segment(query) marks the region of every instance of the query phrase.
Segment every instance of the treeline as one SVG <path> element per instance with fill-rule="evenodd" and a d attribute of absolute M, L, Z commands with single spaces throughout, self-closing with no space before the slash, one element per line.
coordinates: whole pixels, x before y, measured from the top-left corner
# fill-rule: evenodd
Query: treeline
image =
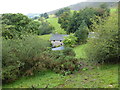
<path fill-rule="evenodd" d="M 68 11 L 65 11 L 61 14 L 60 15 L 58 18 L 58 22 L 61 26 L 61 28 L 62 28 L 68 33 L 66 34 L 75 33 L 75 35 L 78 39 L 77 42 L 80 43 L 85 43 L 88 36 L 88 33 L 92 31 L 93 31 L 92 25 L 94 20 L 96 22 L 97 22 L 98 25 L 99 23 L 100 22 L 98 18 L 102 18 L 100 19 L 103 20 L 110 15 L 110 10 L 107 6 L 106 4 L 101 4 L 99 8 L 86 8 L 79 11 L 74 11 L 73 13 Z"/>
<path fill-rule="evenodd" d="M 118 52 L 119 48 L 118 47 L 119 43 L 118 36 L 118 12 L 116 11 L 112 13 L 111 13 L 109 8 L 108 8 L 106 4 L 101 4 L 99 8 L 86 8 L 79 11 L 75 11 L 72 13 L 71 13 L 67 11 L 62 13 L 58 18 L 58 23 L 60 23 L 62 28 L 68 33 L 66 34 L 71 34 L 67 37 L 66 37 L 64 41 L 63 40 L 65 46 L 71 47 L 75 47 L 76 45 L 87 44 L 86 50 L 85 51 L 87 56 L 86 56 L 88 61 L 89 60 L 96 63 L 114 63 L 119 62 L 118 59 L 118 58 L 120 55 Z M 90 35 L 90 32 L 93 32 L 92 36 L 88 38 L 88 35 Z M 117 11 L 117 8 L 116 9 Z"/>
<path fill-rule="evenodd" d="M 7 13 L 9 14 L 3 14 L 1 15 L 2 19 L 2 23 L 1 21 L 2 27 L 2 36 L 6 38 L 10 38 L 19 37 L 23 34 L 21 33 L 32 33 L 37 35 L 41 35 L 48 34 L 52 32 L 53 29 L 54 31 L 54 27 L 50 25 L 51 24 L 46 21 L 41 21 L 43 20 L 39 21 L 35 21 L 22 14 L 18 13 L 18 14 Z"/>

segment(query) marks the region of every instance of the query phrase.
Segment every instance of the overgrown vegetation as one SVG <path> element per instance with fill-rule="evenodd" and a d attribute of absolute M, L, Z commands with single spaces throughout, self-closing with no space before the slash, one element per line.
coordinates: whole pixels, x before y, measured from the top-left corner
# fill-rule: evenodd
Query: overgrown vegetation
<path fill-rule="evenodd" d="M 110 15 L 110 11 L 104 3 L 98 8 L 86 8 L 77 12 L 71 13 L 69 8 L 64 8 L 59 11 L 56 14 L 58 18 L 48 18 L 47 14 L 45 19 L 41 18 L 37 20 L 33 20 L 22 14 L 10 14 L 10 13 L 2 15 L 2 26 L 3 30 L 2 35 L 3 42 L 2 43 L 3 48 L 2 49 L 2 79 L 4 87 L 12 87 L 12 82 L 19 84 L 19 86 L 15 84 L 13 87 L 27 87 L 32 88 L 40 87 L 42 88 L 55 87 L 74 88 L 72 87 L 89 88 L 101 88 L 105 87 L 109 88 L 114 88 L 118 87 L 117 80 L 116 81 L 117 75 L 116 76 L 117 69 L 117 65 L 105 64 L 109 62 L 113 64 L 117 62 L 120 55 L 118 52 L 119 48 L 118 47 L 119 42 L 118 37 L 118 16 L 116 12 L 111 14 Z M 58 33 L 66 33 L 70 35 L 66 37 L 63 42 L 66 49 L 59 51 L 52 51 L 51 49 L 49 40 L 51 31 L 53 33 L 59 32 Z M 88 37 L 90 31 L 97 33 L 97 35 L 93 37 Z M 30 80 L 25 78 L 33 78 L 31 82 L 32 84 L 29 83 L 25 86 L 26 82 Z M 101 63 L 104 64 L 101 68 Z M 61 29 L 60 27 L 59 23 L 61 25 Z M 10 84 L 7 86 L 8 82 Z M 46 80 L 45 78 L 50 79 Z M 48 80 L 52 80 L 52 82 Z M 45 83 L 41 82 L 45 81 Z M 114 79 L 110 78 L 113 77 Z M 20 86 L 21 81 L 22 83 Z"/>
<path fill-rule="evenodd" d="M 28 32 L 26 33 L 30 33 L 34 34 L 32 33 L 39 35 L 47 34 L 51 33 L 54 28 L 53 29 L 53 25 L 52 27 L 48 22 L 42 21 L 41 22 L 35 21 L 22 14 L 18 13 L 19 14 L 13 14 L 9 13 L 7 14 L 2 14 L 2 35 L 3 37 L 12 39 L 13 38 L 17 38 L 21 37 L 22 34 Z"/>
<path fill-rule="evenodd" d="M 11 82 L 15 80 L 24 75 L 30 75 L 28 74 L 32 75 L 34 71 L 39 70 L 41 70 L 40 63 L 38 63 L 37 58 L 39 58 L 41 53 L 44 51 L 46 51 L 48 46 L 49 46 L 49 43 L 45 41 L 44 41 L 36 36 L 33 36 L 29 35 L 27 36 L 23 36 L 22 39 L 7 39 L 7 40 L 3 38 L 2 47 L 3 45 L 2 52 L 2 77 L 3 83 Z"/>
<path fill-rule="evenodd" d="M 69 13 L 70 12 L 70 8 L 66 7 L 64 8 L 62 8 L 55 13 L 56 16 L 58 17 L 64 13 L 64 12 L 68 12 Z"/>
<path fill-rule="evenodd" d="M 94 38 L 89 38 L 88 42 L 86 43 L 89 44 L 87 48 L 86 47 L 86 51 L 87 57 L 90 59 L 88 60 L 92 60 L 98 62 L 103 62 L 101 63 L 108 62 L 118 62 L 118 58 L 120 55 L 118 52 L 119 48 L 118 49 L 119 42 L 118 35 L 119 37 L 118 32 L 118 17 L 117 12 L 116 14 L 112 14 L 109 18 L 108 16 L 108 19 L 103 22 L 100 22 L 102 23 L 98 25 L 94 23 L 93 26 L 94 24 L 94 30 L 98 35 Z"/>

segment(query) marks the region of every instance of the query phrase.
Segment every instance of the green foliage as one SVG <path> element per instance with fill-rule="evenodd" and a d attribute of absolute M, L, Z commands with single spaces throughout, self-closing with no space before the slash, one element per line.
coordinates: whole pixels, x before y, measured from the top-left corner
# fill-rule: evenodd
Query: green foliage
<path fill-rule="evenodd" d="M 68 49 L 70 50 L 66 50 L 69 51 L 69 53 L 65 51 L 61 52 L 63 51 L 55 51 L 51 52 L 53 51 L 47 52 L 45 52 L 40 55 L 43 56 L 39 59 L 44 63 L 46 68 L 49 69 L 50 69 L 56 72 L 56 73 L 60 73 L 64 75 L 67 73 L 65 72 L 71 72 L 72 73 L 76 70 L 78 69 L 78 59 L 74 58 L 75 54 L 73 51 L 74 50 Z"/>
<path fill-rule="evenodd" d="M 59 23 L 58 22 L 58 18 L 48 18 L 47 21 L 53 26 L 54 26 L 55 29 L 51 32 L 53 33 L 66 34 L 66 32 L 61 28 Z"/>
<path fill-rule="evenodd" d="M 105 21 L 98 25 L 94 24 L 95 25 L 94 32 L 98 33 L 98 36 L 95 38 L 93 38 L 89 39 L 88 43 L 89 45 L 87 46 L 90 46 L 86 48 L 86 53 L 88 57 L 89 60 L 92 60 L 96 62 L 103 62 L 101 63 L 108 62 L 115 62 L 119 59 L 118 58 L 120 55 L 118 52 L 119 47 L 118 49 L 119 42 L 118 39 L 118 20 L 117 16 L 118 18 L 117 14 L 114 14 L 112 15 L 108 18 L 109 19 Z"/>
<path fill-rule="evenodd" d="M 51 33 L 54 28 L 53 29 L 53 25 L 52 27 L 48 22 L 44 21 L 38 22 L 40 21 L 35 21 L 22 14 L 18 14 L 20 13 L 16 14 L 9 13 L 7 14 L 2 14 L 2 37 L 3 35 L 6 39 L 9 38 L 9 39 L 16 38 L 20 37 L 23 33 L 30 33 L 40 35 L 47 34 Z"/>
<path fill-rule="evenodd" d="M 39 35 L 38 37 L 45 40 L 49 41 L 50 40 L 51 34 L 47 34 L 45 35 Z"/>
<path fill-rule="evenodd" d="M 40 14 L 40 17 L 44 17 L 45 19 L 49 18 L 49 15 L 46 13 L 42 13 L 44 14 Z"/>
<path fill-rule="evenodd" d="M 96 19 L 95 16 L 95 10 L 92 8 L 86 8 L 82 10 L 81 10 L 78 12 L 74 12 L 74 13 L 71 19 L 70 18 L 70 22 L 69 25 L 67 29 L 67 33 L 73 33 L 78 30 L 79 26 L 82 24 L 83 20 L 84 20 L 88 27 L 89 28 L 90 28 L 92 24 L 91 19 Z"/>
<path fill-rule="evenodd" d="M 44 87 L 51 88 L 107 88 L 109 89 L 118 88 L 119 84 L 118 86 L 118 66 L 120 65 L 115 65 L 111 64 L 113 65 L 104 65 L 95 67 L 95 69 L 83 71 L 80 73 L 81 72 L 77 72 L 72 75 L 68 75 L 64 76 L 60 74 L 57 74 L 51 71 L 38 72 L 33 76 L 31 76 L 23 77 L 16 81 L 12 83 L 3 85 L 2 86 L 3 89 L 12 88 L 32 88 L 30 87 L 39 88 L 46 88 Z"/>
<path fill-rule="evenodd" d="M 31 33 L 38 34 L 40 30 L 39 27 L 40 26 L 41 26 L 40 22 L 36 21 L 31 21 L 26 27 L 26 29 L 27 33 Z"/>
<path fill-rule="evenodd" d="M 54 14 L 59 17 L 59 16 L 65 12 L 70 12 L 70 8 L 66 7 L 64 8 L 63 8 L 59 10 Z"/>
<path fill-rule="evenodd" d="M 74 50 L 76 54 L 76 58 L 87 58 L 87 56 L 85 52 L 85 48 L 89 46 L 87 44 L 84 44 L 76 46 L 73 50 Z"/>
<path fill-rule="evenodd" d="M 44 13 L 44 15 L 45 19 L 49 18 L 48 14 L 46 13 Z"/>
<path fill-rule="evenodd" d="M 51 33 L 52 31 L 53 29 L 54 31 L 54 28 L 51 24 L 50 26 L 50 22 L 49 24 L 46 20 L 46 22 L 42 21 L 40 27 L 39 25 L 39 30 L 38 35 L 42 35 Z"/>
<path fill-rule="evenodd" d="M 76 37 L 72 34 L 68 35 L 70 36 L 65 37 L 65 39 L 63 41 L 64 45 L 68 47 L 74 47 L 76 43 L 77 39 L 77 37 Z"/>
<path fill-rule="evenodd" d="M 1 22 L 2 26 L 2 36 L 6 37 L 7 38 L 12 38 L 16 36 L 17 33 L 18 35 L 17 36 L 21 34 L 21 33 L 19 32 L 26 31 L 26 27 L 29 23 L 30 21 L 31 23 L 31 19 L 30 19 L 26 16 L 22 14 L 18 13 L 19 14 L 13 14 L 10 13 L 6 14 L 2 14 L 2 24 Z"/>
<path fill-rule="evenodd" d="M 63 54 L 66 55 L 71 56 L 75 56 L 75 53 L 72 48 L 68 47 L 67 47 L 63 50 Z"/>
<path fill-rule="evenodd" d="M 2 59 L 2 71 L 3 69 L 2 77 L 3 83 L 7 83 L 12 82 L 18 79 L 20 78 L 18 77 L 34 75 L 35 72 L 39 71 L 43 71 L 46 69 L 50 69 L 58 73 L 60 73 L 64 75 L 73 73 L 78 67 L 78 62 L 76 58 L 74 58 L 75 54 L 75 53 L 72 49 L 68 48 L 62 51 L 51 51 L 49 47 L 49 43 L 46 41 L 41 39 L 36 36 L 29 34 L 31 35 L 24 35 L 20 36 L 23 38 L 19 39 L 4 39 L 3 37 Z M 70 73 L 65 73 L 68 72 Z"/>
<path fill-rule="evenodd" d="M 110 15 L 110 9 L 109 9 L 106 7 L 102 8 L 101 7 L 97 8 L 86 8 L 79 11 L 80 12 L 74 11 L 73 16 L 71 13 L 71 16 L 69 12 L 65 13 L 64 13 L 60 16 L 59 17 L 59 21 L 58 21 L 61 25 L 61 26 L 68 34 L 76 32 L 81 24 L 82 24 L 83 19 L 87 25 L 90 31 L 91 30 L 92 32 L 92 27 L 91 27 L 93 23 L 92 24 L 92 20 L 97 21 L 95 22 L 100 23 L 95 19 L 97 19 L 96 16 L 98 16 L 102 18 L 103 20 Z"/>
<path fill-rule="evenodd" d="M 36 58 L 40 57 L 40 53 L 41 53 L 46 50 L 47 50 L 47 46 L 49 46 L 49 43 L 45 41 L 42 40 L 36 36 L 29 35 L 27 36 L 22 36 L 22 39 L 9 39 L 7 40 L 3 38 L 2 45 L 3 46 L 2 51 L 2 72 L 3 70 L 2 77 L 3 83 L 11 82 L 17 79 L 23 75 L 30 75 L 28 74 L 32 75 L 35 69 L 36 70 L 41 70 L 42 68 L 42 64 L 38 63 L 38 59 Z"/>
<path fill-rule="evenodd" d="M 104 3 L 100 5 L 100 8 L 104 9 L 108 8 L 108 5 L 105 3 Z"/>
<path fill-rule="evenodd" d="M 110 10 L 107 5 L 108 4 L 104 3 L 100 5 L 100 8 L 99 8 L 94 9 L 96 10 L 95 14 L 98 16 L 100 16 L 103 20 L 106 16 L 107 18 L 110 14 Z"/>
<path fill-rule="evenodd" d="M 75 35 L 77 38 L 77 42 L 82 44 L 85 43 L 86 43 L 88 36 L 88 31 L 89 31 L 87 26 L 85 22 L 86 21 L 83 21 L 78 29 L 75 33 Z"/>
<path fill-rule="evenodd" d="M 58 23 L 61 24 L 61 28 L 62 28 L 66 31 L 68 27 L 68 25 L 70 22 L 71 15 L 70 12 L 64 12 L 58 19 Z"/>

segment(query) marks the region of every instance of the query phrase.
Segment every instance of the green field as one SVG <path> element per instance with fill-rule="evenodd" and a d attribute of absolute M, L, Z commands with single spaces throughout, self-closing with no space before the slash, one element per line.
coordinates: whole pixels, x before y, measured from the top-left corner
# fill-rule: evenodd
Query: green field
<path fill-rule="evenodd" d="M 73 50 L 74 50 L 76 54 L 76 58 L 86 58 L 86 56 L 85 51 L 84 51 L 86 46 L 88 45 L 86 44 L 82 45 L 80 45 L 74 48 Z"/>
<path fill-rule="evenodd" d="M 48 35 L 42 35 L 38 36 L 38 37 L 48 41 L 49 39 L 50 41 L 51 34 L 46 34 Z"/>
<path fill-rule="evenodd" d="M 59 23 L 58 22 L 58 18 L 51 17 L 46 20 L 51 24 L 51 25 L 55 27 L 55 31 L 53 31 L 53 33 L 66 34 L 66 32 L 62 29 L 61 28 Z"/>

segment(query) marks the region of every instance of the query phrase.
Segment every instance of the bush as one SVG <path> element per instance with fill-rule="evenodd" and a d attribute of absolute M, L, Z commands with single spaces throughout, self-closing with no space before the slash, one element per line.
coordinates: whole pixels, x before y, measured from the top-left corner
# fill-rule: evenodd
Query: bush
<path fill-rule="evenodd" d="M 20 76 L 30 74 L 32 75 L 33 73 L 40 65 L 37 65 L 38 60 L 37 58 L 41 56 L 39 56 L 43 51 L 47 50 L 47 46 L 49 46 L 49 43 L 45 41 L 38 38 L 36 37 L 38 36 L 27 35 L 29 36 L 23 36 L 22 39 L 7 39 L 9 40 L 3 39 L 2 46 L 3 46 L 2 51 L 2 66 L 3 70 L 1 71 L 3 71 L 2 75 L 3 83 L 9 82 L 19 78 Z M 43 65 L 40 62 L 41 66 Z M 41 69 L 43 68 L 38 68 Z"/>
<path fill-rule="evenodd" d="M 56 73 L 60 73 L 65 75 L 73 73 L 76 70 L 78 70 L 78 60 L 73 56 L 75 56 L 75 52 L 71 49 L 73 48 L 65 48 L 65 50 L 61 51 L 52 51 L 48 48 L 49 44 L 49 43 L 41 39 L 36 36 L 32 35 L 29 35 L 27 36 L 24 35 L 20 37 L 23 39 L 4 39 L 3 37 L 3 46 L 2 50 L 3 54 L 2 59 L 3 60 L 2 65 L 2 72 L 3 70 L 2 76 L 3 84 L 6 83 L 12 82 L 21 77 L 24 76 L 34 75 L 36 73 L 34 72 L 42 71 L 48 69 L 55 71 Z"/>
<path fill-rule="evenodd" d="M 100 26 L 94 24 L 96 28 L 93 30 L 97 33 L 98 33 L 99 36 L 95 37 L 97 38 L 92 38 L 88 40 L 88 47 L 86 49 L 86 53 L 88 57 L 88 59 L 93 60 L 95 62 L 101 62 L 99 63 L 103 62 L 101 63 L 108 62 L 115 62 L 119 59 L 118 58 L 120 55 L 118 52 L 118 47 L 119 43 L 118 38 L 118 21 L 117 14 L 115 14 L 111 16 L 104 22 L 101 23 L 103 24 L 98 25 Z"/>
<path fill-rule="evenodd" d="M 72 48 L 69 47 L 65 47 L 64 51 L 63 49 L 63 54 L 67 56 L 75 56 L 76 55 Z"/>
<path fill-rule="evenodd" d="M 62 53 L 65 51 L 61 52 L 63 51 L 49 51 L 51 52 L 46 52 L 42 53 L 42 55 L 40 56 L 42 56 L 40 60 L 44 60 L 43 61 L 47 69 L 50 69 L 56 72 L 56 73 L 60 73 L 65 75 L 66 72 L 70 71 L 71 72 L 75 72 L 73 71 L 77 70 L 78 66 L 78 60 L 72 55 L 71 55 L 71 51 L 69 51 L 70 54 L 66 54 Z M 73 54 L 73 51 L 72 52 Z"/>
<path fill-rule="evenodd" d="M 77 41 L 77 37 L 76 37 L 72 34 L 68 35 L 70 36 L 65 37 L 65 39 L 63 41 L 64 45 L 68 47 L 74 47 L 77 42 L 75 41 Z"/>

